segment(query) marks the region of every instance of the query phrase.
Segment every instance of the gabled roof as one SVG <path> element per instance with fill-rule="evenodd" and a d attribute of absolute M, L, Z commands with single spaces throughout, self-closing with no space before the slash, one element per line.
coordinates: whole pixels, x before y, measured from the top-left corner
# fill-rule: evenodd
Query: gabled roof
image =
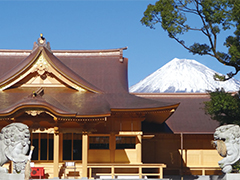
<path fill-rule="evenodd" d="M 124 93 L 128 92 L 128 59 L 122 56 L 122 52 L 124 48 L 118 48 L 120 49 L 100 50 L 87 50 L 89 51 L 83 50 L 73 51 L 65 50 L 67 51 L 59 50 L 53 51 L 60 60 L 67 66 L 79 75 L 89 82 L 105 92 L 112 93 Z"/>
<path fill-rule="evenodd" d="M 209 115 L 205 113 L 204 108 L 204 102 L 209 101 L 210 99 L 209 94 L 205 93 L 145 93 L 147 94 L 140 93 L 136 93 L 135 95 L 146 98 L 154 100 L 161 100 L 169 103 L 180 102 L 180 104 L 176 112 L 165 122 L 165 127 L 162 129 L 168 130 L 174 133 L 197 134 L 210 134 L 214 133 L 216 128 L 220 125 L 217 121 L 211 119 Z"/>
<path fill-rule="evenodd" d="M 118 48 L 120 49 L 96 50 L 51 50 L 54 56 L 75 73 L 100 90 L 105 92 L 116 93 L 128 92 L 128 76 L 127 71 L 128 59 L 122 56 L 122 51 L 127 48 Z M 15 72 L 14 69 L 17 65 L 21 64 L 22 61 L 34 52 L 30 50 L 0 50 L 0 60 L 1 64 L 0 69 L 0 79 L 11 71 Z"/>
<path fill-rule="evenodd" d="M 74 84 L 69 87 L 74 86 L 71 88 L 76 88 L 78 86 L 89 91 L 98 93 L 102 91 L 100 90 L 75 73 L 75 72 L 70 69 L 65 65 L 47 49 L 43 46 L 38 46 L 29 56 L 24 59 L 18 64 L 17 64 L 10 70 L 0 77 L 0 86 L 2 90 L 3 90 L 10 87 L 18 82 L 34 71 L 34 66 L 39 57 L 42 55 L 46 58 L 47 64 L 48 62 L 52 69 L 51 71 L 55 70 L 59 75 L 72 82 Z"/>
<path fill-rule="evenodd" d="M 22 111 L 40 109 L 47 110 L 55 116 L 64 118 L 71 117 L 75 118 L 98 117 L 106 117 L 114 114 L 121 113 L 125 114 L 130 113 L 137 113 L 143 115 L 147 120 L 162 123 L 175 111 L 179 104 L 177 103 L 165 103 L 158 100 L 151 100 L 142 98 L 129 94 L 128 90 L 127 67 L 128 59 L 123 57 L 122 52 L 125 48 L 114 49 L 110 50 L 58 50 L 52 51 L 49 44 L 42 37 L 38 39 L 38 44 L 35 43 L 32 51 L 24 50 L 0 50 L 0 62 L 3 67 L 12 67 L 4 69 L 0 68 L 0 102 L 0 117 L 11 116 Z M 52 84 L 48 85 L 44 84 L 45 78 L 51 77 L 60 83 L 65 86 L 52 87 Z M 41 77 L 42 81 L 39 85 L 35 83 L 31 83 L 34 76 Z M 44 94 L 35 96 L 34 95 L 39 86 L 43 88 Z"/>
<path fill-rule="evenodd" d="M 57 117 L 85 118 L 88 117 L 103 117 L 110 116 L 111 111 L 109 103 L 103 98 L 103 94 L 99 93 L 84 93 L 62 87 L 58 88 L 42 88 L 42 92 L 41 95 L 37 93 L 36 88 L 26 88 L 21 88 L 10 89 L 5 91 L 0 91 L 0 101 L 5 103 L 0 103 L 0 117 L 6 117 L 10 116 L 19 111 L 34 110 L 40 109 L 49 111 L 52 114 Z"/>

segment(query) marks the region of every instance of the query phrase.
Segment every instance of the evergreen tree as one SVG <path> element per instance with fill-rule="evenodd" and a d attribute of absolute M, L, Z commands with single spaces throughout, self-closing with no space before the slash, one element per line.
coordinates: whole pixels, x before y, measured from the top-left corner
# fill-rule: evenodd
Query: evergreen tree
<path fill-rule="evenodd" d="M 204 102 L 205 104 L 205 109 L 206 113 L 210 114 L 211 118 L 220 122 L 220 125 L 227 124 L 236 124 L 240 125 L 240 92 L 239 92 L 235 94 L 229 93 L 224 91 L 224 89 L 217 89 L 217 90 L 213 92 L 209 92 L 210 96 L 210 101 L 206 102 Z"/>
<path fill-rule="evenodd" d="M 217 59 L 221 63 L 225 65 L 234 67 L 235 72 L 230 72 L 225 76 L 221 76 L 217 74 L 213 77 L 217 80 L 222 80 L 222 81 L 230 79 L 240 71 L 240 0 L 158 0 L 155 5 L 149 4 L 144 14 L 144 17 L 141 19 L 141 23 L 151 28 L 155 28 L 156 24 L 161 24 L 161 27 L 168 32 L 169 37 L 175 40 L 190 52 L 194 54 L 204 55 L 208 55 Z M 195 42 L 188 46 L 180 36 L 191 31 L 198 32 L 205 36 L 207 40 L 203 43 Z M 217 42 L 220 32 L 224 31 L 229 29 L 232 29 L 235 33 L 225 38 L 227 39 L 223 45 L 227 48 L 228 52 L 219 52 L 217 46 Z M 199 20 L 198 27 L 192 26 L 188 20 L 189 16 L 196 16 L 196 21 Z"/>

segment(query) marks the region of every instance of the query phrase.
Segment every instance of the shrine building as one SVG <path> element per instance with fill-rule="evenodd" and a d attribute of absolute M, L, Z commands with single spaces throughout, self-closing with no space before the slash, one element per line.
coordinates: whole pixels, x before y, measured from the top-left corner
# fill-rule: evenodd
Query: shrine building
<path fill-rule="evenodd" d="M 14 122 L 20 122 L 28 125 L 31 131 L 31 143 L 35 148 L 31 157 L 35 167 L 44 168 L 44 178 L 54 178 L 74 175 L 80 178 L 92 178 L 109 175 L 113 178 L 123 175 L 135 175 L 141 178 L 145 176 L 163 178 L 163 169 L 167 166 L 163 162 L 147 163 L 142 162 L 142 139 L 151 139 L 151 135 L 144 134 L 142 124 L 163 124 L 175 112 L 180 102 L 165 102 L 160 99 L 152 99 L 136 96 L 128 92 L 128 78 L 127 71 L 128 59 L 123 56 L 124 48 L 105 50 L 51 50 L 50 45 L 42 35 L 34 45 L 32 50 L 0 50 L 0 128 Z M 67 169 L 69 164 L 74 165 L 73 169 Z M 154 147 L 143 147 L 150 149 Z"/>

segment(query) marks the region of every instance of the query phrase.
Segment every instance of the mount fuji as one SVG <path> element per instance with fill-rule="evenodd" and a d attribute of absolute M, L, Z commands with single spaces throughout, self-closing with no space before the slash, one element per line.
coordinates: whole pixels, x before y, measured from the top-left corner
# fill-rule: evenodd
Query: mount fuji
<path fill-rule="evenodd" d="M 132 92 L 150 93 L 181 92 L 193 92 L 191 93 L 206 92 L 207 89 L 213 91 L 217 88 L 223 88 L 229 92 L 234 91 L 238 91 L 240 88 L 240 81 L 233 78 L 227 81 L 221 82 L 223 81 L 215 81 L 212 76 L 217 72 L 194 60 L 182 59 L 175 58 L 169 62 L 159 69 L 145 78 L 138 83 L 130 87 L 129 91 Z"/>

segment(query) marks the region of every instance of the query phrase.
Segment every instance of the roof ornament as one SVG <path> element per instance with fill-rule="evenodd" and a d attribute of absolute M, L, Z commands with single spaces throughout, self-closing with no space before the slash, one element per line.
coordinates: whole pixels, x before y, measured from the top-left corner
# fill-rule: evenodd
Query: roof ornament
<path fill-rule="evenodd" d="M 44 94 L 44 89 L 41 87 L 35 91 L 34 90 L 31 95 L 34 99 L 36 96 L 43 96 Z"/>
<path fill-rule="evenodd" d="M 25 111 L 28 115 L 35 116 L 39 115 L 43 112 L 45 111 L 37 110 L 28 110 L 26 111 Z"/>
<path fill-rule="evenodd" d="M 34 50 L 40 46 L 42 46 L 46 48 L 50 51 L 51 51 L 50 43 L 46 41 L 45 36 L 44 38 L 42 32 L 40 35 L 40 38 L 38 38 L 37 42 L 34 42 L 33 50 Z"/>
<path fill-rule="evenodd" d="M 122 64 L 124 62 L 123 51 L 124 50 L 125 50 L 129 47 L 123 47 L 125 48 L 121 48 L 120 51 L 120 56 L 119 60 Z"/>

